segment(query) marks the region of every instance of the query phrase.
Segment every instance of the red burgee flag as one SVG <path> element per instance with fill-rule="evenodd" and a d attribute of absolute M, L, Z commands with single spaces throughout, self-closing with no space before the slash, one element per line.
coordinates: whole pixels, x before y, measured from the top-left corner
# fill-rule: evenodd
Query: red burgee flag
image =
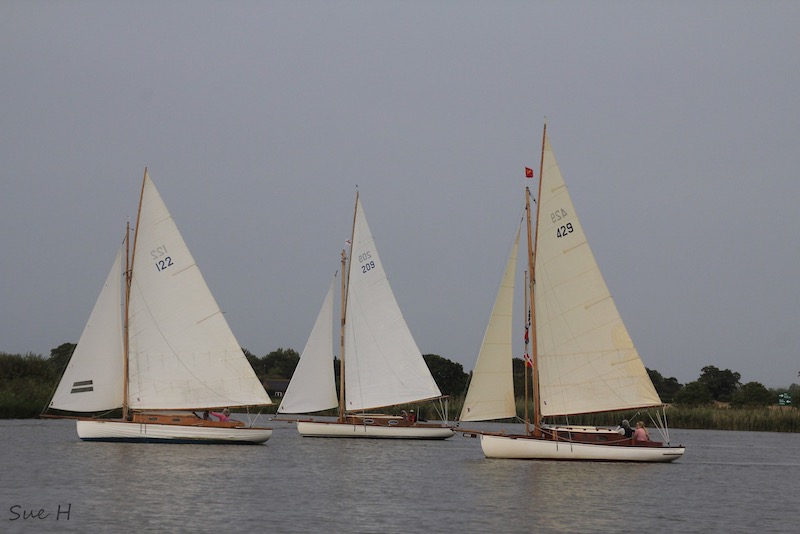
<path fill-rule="evenodd" d="M 532 178 L 534 177 L 534 173 L 532 169 L 527 167 L 525 167 L 525 174 L 526 178 Z"/>

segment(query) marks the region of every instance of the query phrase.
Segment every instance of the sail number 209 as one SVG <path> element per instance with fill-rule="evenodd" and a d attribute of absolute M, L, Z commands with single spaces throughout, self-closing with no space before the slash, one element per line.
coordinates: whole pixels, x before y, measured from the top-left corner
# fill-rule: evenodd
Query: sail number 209
<path fill-rule="evenodd" d="M 365 274 L 371 270 L 377 268 L 373 260 L 371 260 L 371 251 L 367 251 L 361 254 L 360 254 L 358 258 L 362 272 L 362 274 Z"/>

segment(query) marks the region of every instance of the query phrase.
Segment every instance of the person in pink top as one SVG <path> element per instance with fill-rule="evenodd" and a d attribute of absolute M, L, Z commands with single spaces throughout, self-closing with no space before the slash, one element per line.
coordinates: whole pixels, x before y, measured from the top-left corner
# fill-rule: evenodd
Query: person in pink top
<path fill-rule="evenodd" d="M 650 436 L 642 421 L 638 421 L 636 424 L 636 429 L 633 435 L 633 439 L 638 442 L 650 441 Z"/>
<path fill-rule="evenodd" d="M 229 415 L 229 411 L 226 407 L 222 413 L 216 412 L 210 412 L 210 415 L 217 417 L 219 421 L 223 421 L 226 422 L 230 420 Z"/>

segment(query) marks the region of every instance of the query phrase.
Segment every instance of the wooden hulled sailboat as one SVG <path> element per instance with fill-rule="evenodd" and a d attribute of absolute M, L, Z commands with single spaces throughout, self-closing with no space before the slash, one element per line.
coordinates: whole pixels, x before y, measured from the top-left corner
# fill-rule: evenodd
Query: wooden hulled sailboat
<path fill-rule="evenodd" d="M 82 335 L 49 405 L 47 416 L 68 414 L 77 418 L 77 433 L 82 440 L 190 443 L 263 443 L 271 437 L 272 429 L 249 426 L 240 421 L 211 421 L 193 412 L 218 409 L 270 405 L 271 401 L 239 346 L 158 192 L 145 169 L 134 240 L 129 261 L 128 231 Z M 122 408 L 122 419 L 109 419 L 75 416 L 116 410 Z"/>
<path fill-rule="evenodd" d="M 528 265 L 531 281 L 527 288 L 532 306 L 529 323 L 533 333 L 531 356 L 534 412 L 524 435 L 478 432 L 484 454 L 492 458 L 669 462 L 681 457 L 685 449 L 681 446 L 670 446 L 664 407 L 629 336 L 590 249 L 548 139 L 544 127 L 538 201 L 536 207 L 536 234 L 532 235 L 530 190 L 526 187 L 526 203 L 528 238 Z M 516 417 L 512 377 L 511 322 L 518 234 L 506 270 L 460 418 L 460 422 L 493 420 Z M 654 410 L 658 416 L 652 419 L 661 432 L 665 442 L 637 442 L 612 428 L 568 425 L 571 415 L 625 410 Z M 568 421 L 562 425 L 545 423 L 558 419 Z"/>
<path fill-rule="evenodd" d="M 455 433 L 446 425 L 411 420 L 398 416 L 372 412 L 379 408 L 434 401 L 442 396 L 406 324 L 390 286 L 357 193 L 349 262 L 343 250 L 342 259 L 342 311 L 340 396 L 337 396 L 332 355 L 333 281 L 319 315 L 278 411 L 293 414 L 318 412 L 339 407 L 339 415 L 336 421 L 300 420 L 296 423 L 302 436 L 419 439 L 447 439 Z"/>

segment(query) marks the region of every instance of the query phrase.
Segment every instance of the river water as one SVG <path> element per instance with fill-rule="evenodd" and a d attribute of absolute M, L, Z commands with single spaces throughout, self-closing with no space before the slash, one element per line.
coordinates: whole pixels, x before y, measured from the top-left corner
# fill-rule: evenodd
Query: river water
<path fill-rule="evenodd" d="M 672 429 L 671 442 L 687 446 L 685 457 L 671 464 L 581 463 L 484 459 L 478 439 L 457 435 L 446 441 L 398 441 L 301 438 L 292 423 L 274 421 L 274 436 L 263 446 L 179 445 L 80 442 L 72 420 L 13 420 L 0 422 L 0 532 L 317 532 L 345 533 L 474 532 L 799 532 L 800 524 L 800 434 L 709 431 Z M 515 430 L 515 425 L 485 424 L 484 428 Z"/>

